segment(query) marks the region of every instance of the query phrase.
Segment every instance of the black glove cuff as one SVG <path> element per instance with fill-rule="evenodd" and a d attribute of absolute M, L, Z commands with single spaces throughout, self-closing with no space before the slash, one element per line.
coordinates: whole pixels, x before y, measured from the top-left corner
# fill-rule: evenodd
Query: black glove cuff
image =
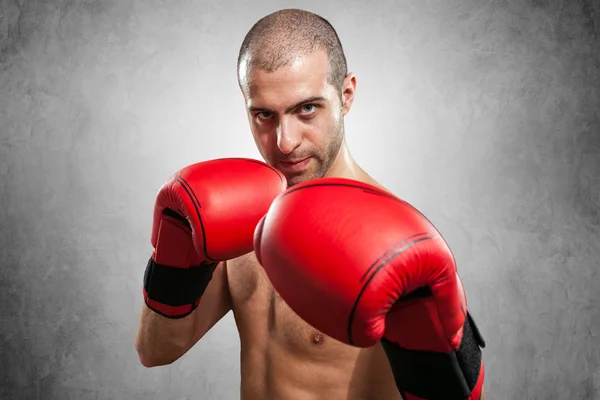
<path fill-rule="evenodd" d="M 398 388 L 403 398 L 407 398 L 405 392 L 425 399 L 438 400 L 436 399 L 462 400 L 469 397 L 478 380 L 481 367 L 482 355 L 480 347 L 485 347 L 485 343 L 476 325 L 468 312 L 464 324 L 462 341 L 459 350 L 447 353 L 416 351 L 406 349 L 382 337 L 381 343 L 387 355 Z"/>
<path fill-rule="evenodd" d="M 181 318 L 190 314 L 198 305 L 198 300 L 202 297 L 211 279 L 218 262 L 212 263 L 204 263 L 198 266 L 187 268 L 177 268 L 155 263 L 150 257 L 145 271 L 143 284 L 147 306 L 156 312 L 168 318 Z"/>

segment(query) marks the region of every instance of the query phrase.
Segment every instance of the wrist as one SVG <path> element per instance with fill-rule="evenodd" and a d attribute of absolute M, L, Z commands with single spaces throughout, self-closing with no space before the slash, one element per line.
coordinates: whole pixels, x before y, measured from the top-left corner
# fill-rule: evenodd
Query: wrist
<path fill-rule="evenodd" d="M 213 273 L 218 263 L 203 263 L 199 265 L 186 268 L 178 268 L 156 263 L 154 259 L 150 257 L 145 271 L 143 285 L 143 294 L 146 305 L 155 312 L 167 318 L 176 319 L 185 317 L 191 313 L 198 307 L 200 300 L 212 278 Z"/>
<path fill-rule="evenodd" d="M 463 327 L 462 339 L 458 349 L 449 352 L 429 351 L 423 351 L 408 349 L 389 339 L 383 337 L 381 343 L 390 364 L 397 386 L 402 393 L 407 393 L 426 399 L 432 398 L 465 399 L 472 395 L 477 395 L 472 398 L 479 398 L 482 388 L 484 376 L 484 370 L 481 347 L 485 347 L 485 342 L 473 320 L 468 312 Z"/>

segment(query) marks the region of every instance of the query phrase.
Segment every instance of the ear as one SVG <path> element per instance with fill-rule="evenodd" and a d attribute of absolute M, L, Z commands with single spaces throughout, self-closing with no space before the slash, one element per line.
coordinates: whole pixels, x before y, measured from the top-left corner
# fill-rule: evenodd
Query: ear
<path fill-rule="evenodd" d="M 344 116 L 349 112 L 353 103 L 355 94 L 356 86 L 356 78 L 354 74 L 350 72 L 347 75 L 344 80 L 342 90 L 342 111 Z"/>

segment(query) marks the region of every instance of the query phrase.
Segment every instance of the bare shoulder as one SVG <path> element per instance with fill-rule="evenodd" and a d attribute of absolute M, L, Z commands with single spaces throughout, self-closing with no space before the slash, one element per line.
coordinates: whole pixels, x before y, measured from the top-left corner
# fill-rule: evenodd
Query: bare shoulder
<path fill-rule="evenodd" d="M 227 271 L 228 283 L 234 308 L 238 307 L 244 304 L 256 293 L 258 289 L 266 283 L 264 274 L 256 257 L 254 251 L 235 259 L 229 260 L 227 264 Z"/>
<path fill-rule="evenodd" d="M 371 176 L 361 169 L 361 173 L 356 175 L 355 180 L 365 183 L 378 188 L 389 193 L 393 193 L 390 190 L 385 187 Z"/>

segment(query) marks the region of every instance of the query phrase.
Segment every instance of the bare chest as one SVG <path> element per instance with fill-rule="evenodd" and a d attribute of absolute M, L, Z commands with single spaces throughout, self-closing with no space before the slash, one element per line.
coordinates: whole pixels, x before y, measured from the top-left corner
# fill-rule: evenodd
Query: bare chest
<path fill-rule="evenodd" d="M 255 257 L 254 252 L 245 256 L 228 262 L 227 271 L 233 311 L 242 340 L 246 339 L 255 341 L 264 338 L 283 344 L 291 350 L 300 351 L 310 351 L 316 347 L 321 348 L 333 345 L 347 347 L 323 334 L 306 323 L 295 314 L 272 287 L 267 276 Z"/>
<path fill-rule="evenodd" d="M 349 346 L 335 340 L 310 326 L 297 316 L 276 292 L 253 253 L 227 263 L 227 274 L 234 316 L 240 336 L 242 369 L 242 390 L 248 394 L 248 398 L 365 399 L 400 399 L 385 354 L 380 346 L 364 349 Z M 307 388 L 311 388 L 312 394 L 308 395 Z"/>

